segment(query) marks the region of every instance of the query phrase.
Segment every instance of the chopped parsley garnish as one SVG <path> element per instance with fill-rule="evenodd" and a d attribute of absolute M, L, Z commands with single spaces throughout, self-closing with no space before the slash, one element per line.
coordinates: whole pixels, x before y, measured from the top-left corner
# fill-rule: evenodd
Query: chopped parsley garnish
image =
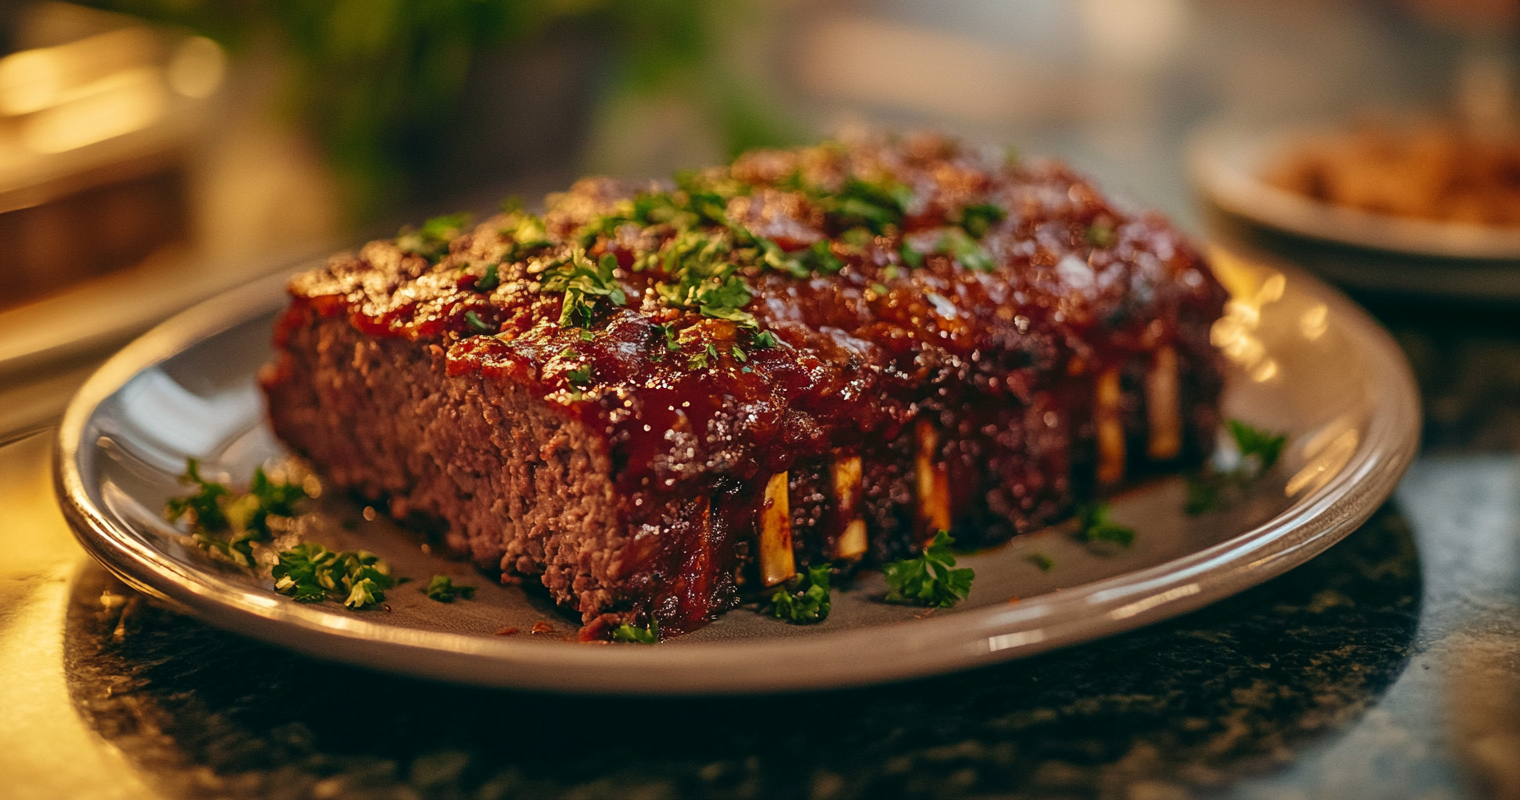
<path fill-rule="evenodd" d="M 991 252 L 962 227 L 945 227 L 931 251 L 923 252 L 914 247 L 910 242 L 904 241 L 900 246 L 898 252 L 905 265 L 914 269 L 921 267 L 928 255 L 947 255 L 953 257 L 963 268 L 983 272 L 991 272 L 997 267 L 996 261 Z"/>
<path fill-rule="evenodd" d="M 733 198 L 748 194 L 754 188 L 732 179 L 707 173 L 688 173 L 677 178 L 678 191 L 648 192 L 618 203 L 612 212 L 591 221 L 575 235 L 580 246 L 587 249 L 625 224 L 669 227 L 671 234 L 656 250 L 635 254 L 632 267 L 635 272 L 657 269 L 666 275 L 654 288 L 660 298 L 670 306 L 753 328 L 757 321 L 745 309 L 754 295 L 739 272 L 750 266 L 780 272 L 799 279 L 835 273 L 845 266 L 826 239 L 791 254 L 773 241 L 728 218 L 727 207 Z M 803 186 L 795 178 L 785 188 L 800 192 L 824 212 L 831 228 L 855 231 L 867 241 L 874 235 L 901 226 L 912 193 L 905 185 L 889 182 L 872 183 L 851 175 L 839 193 Z"/>
<path fill-rule="evenodd" d="M 309 496 L 301 485 L 283 482 L 277 483 L 269 480 L 262 467 L 255 467 L 248 495 L 227 507 L 227 516 L 234 529 L 240 528 L 259 531 L 266 536 L 270 534 L 268 520 L 269 516 L 290 517 L 296 515 L 296 504 Z"/>
<path fill-rule="evenodd" d="M 519 260 L 525 257 L 529 252 L 551 246 L 553 243 L 548 238 L 546 229 L 541 219 L 531 214 L 518 213 L 512 215 L 499 231 L 511 238 L 512 242 L 506 257 L 512 260 Z"/>
<path fill-rule="evenodd" d="M 688 360 L 688 369 L 693 370 L 698 370 L 708 368 L 712 363 L 716 363 L 720 357 L 720 353 L 714 344 L 708 343 L 700 350 Z"/>
<path fill-rule="evenodd" d="M 851 252 L 857 254 L 863 253 L 867 247 L 874 241 L 875 235 L 870 229 L 863 227 L 855 227 L 844 231 L 839 237 L 839 242 Z"/>
<path fill-rule="evenodd" d="M 1115 229 L 1112 225 L 1100 224 L 1094 224 L 1087 229 L 1085 237 L 1087 243 L 1096 248 L 1109 248 L 1117 241 L 1117 235 Z"/>
<path fill-rule="evenodd" d="M 820 240 L 807 249 L 801 259 L 804 268 L 815 274 L 828 275 L 836 273 L 844 268 L 844 262 L 835 256 L 828 240 Z"/>
<path fill-rule="evenodd" d="M 1205 472 L 1188 478 L 1186 485 L 1186 497 L 1184 507 L 1185 512 L 1190 515 L 1199 515 L 1216 509 L 1222 506 L 1225 486 L 1218 473 Z"/>
<path fill-rule="evenodd" d="M 499 267 L 497 264 L 491 264 L 486 266 L 481 277 L 476 280 L 474 284 L 474 289 L 479 292 L 489 292 L 500 286 Z"/>
<path fill-rule="evenodd" d="M 992 227 L 1006 219 L 1008 215 L 1007 211 L 1001 207 L 991 203 L 984 203 L 966 206 L 951 220 L 959 225 L 974 239 L 982 239 Z"/>
<path fill-rule="evenodd" d="M 670 352 L 675 352 L 680 350 L 678 338 L 673 327 L 668 325 L 661 324 L 657 324 L 652 327 L 663 342 L 666 350 Z"/>
<path fill-rule="evenodd" d="M 778 341 L 774 334 L 766 330 L 755 332 L 751 340 L 751 346 L 756 349 L 768 349 L 777 346 Z"/>
<path fill-rule="evenodd" d="M 436 217 L 426 220 L 420 229 L 404 228 L 399 232 L 395 242 L 396 246 L 404 252 L 422 256 L 430 261 L 436 261 L 448 252 L 451 241 L 462 234 L 473 218 L 469 213 L 462 212 L 454 214 Z"/>
<path fill-rule="evenodd" d="M 247 493 L 235 493 L 224 484 L 204 479 L 200 474 L 197 459 L 187 457 L 185 473 L 179 477 L 180 483 L 197 486 L 196 494 L 170 499 L 165 503 L 165 516 L 171 522 L 186 521 L 197 545 L 211 554 L 244 567 L 253 567 L 252 543 L 268 541 L 273 537 L 269 517 L 292 517 L 297 513 L 296 504 L 308 496 L 304 488 L 297 484 L 270 481 L 262 467 L 256 467 Z"/>
<path fill-rule="evenodd" d="M 583 365 L 567 371 L 566 376 L 567 380 L 572 384 L 583 388 L 591 382 L 591 367 L 588 365 Z"/>
<path fill-rule="evenodd" d="M 992 271 L 996 265 L 991 253 L 964 230 L 957 228 L 950 228 L 941 240 L 938 248 L 939 252 L 951 255 L 965 268 L 977 271 L 988 272 Z"/>
<path fill-rule="evenodd" d="M 810 192 L 812 199 L 839 228 L 865 227 L 877 234 L 885 232 L 889 226 L 901 227 L 913 195 L 911 188 L 896 181 L 870 183 L 852 175 L 846 181 L 842 191 L 837 193 Z"/>
<path fill-rule="evenodd" d="M 273 540 L 271 518 L 296 516 L 298 504 L 309 496 L 300 484 L 271 481 L 261 467 L 255 469 L 248 492 L 236 493 L 223 484 L 205 480 L 199 473 L 198 462 L 190 457 L 181 481 L 199 487 L 195 495 L 168 500 L 165 513 L 171 522 L 187 519 L 198 545 L 214 556 L 253 569 L 253 543 Z M 278 563 L 270 570 L 276 590 L 301 602 L 319 602 L 326 599 L 339 600 L 351 608 L 361 608 L 381 602 L 385 591 L 395 585 L 388 564 L 368 551 L 332 551 L 317 543 L 302 543 L 277 554 Z"/>
<path fill-rule="evenodd" d="M 747 327 L 756 325 L 755 317 L 742 309 L 752 300 L 752 293 L 739 274 L 740 266 L 728 260 L 733 248 L 731 238 L 721 233 L 706 234 L 693 230 L 679 235 L 668 244 L 665 251 L 663 270 L 675 280 L 658 283 L 654 288 L 660 298 L 672 307 L 697 311 L 705 317 L 728 320 Z"/>
<path fill-rule="evenodd" d="M 645 644 L 657 644 L 659 640 L 657 621 L 651 621 L 650 625 L 646 628 L 637 627 L 626 623 L 619 626 L 612 632 L 612 640 L 616 642 L 625 642 Z"/>
<path fill-rule="evenodd" d="M 771 597 L 771 613 L 774 617 L 797 624 L 808 624 L 820 622 L 826 619 L 831 609 L 829 577 L 831 564 L 825 563 L 819 566 L 809 567 L 806 575 L 799 574 Z"/>
<path fill-rule="evenodd" d="M 524 211 L 519 198 L 502 201 L 503 219 L 498 230 L 504 248 L 496 263 L 487 264 L 471 288 L 483 294 L 502 286 L 502 263 L 528 261 L 528 273 L 538 275 L 540 292 L 561 295 L 559 325 L 589 330 L 604 307 L 628 305 L 628 291 L 617 278 L 620 262 L 633 272 L 656 271 L 647 285 L 663 306 L 733 323 L 750 332 L 758 331 L 758 320 L 746 309 L 755 297 L 749 279 L 764 270 L 804 279 L 837 273 L 874 246 L 897 247 L 904 265 L 922 266 L 925 254 L 898 240 L 914 200 L 914 189 L 889 175 L 845 173 L 842 183 L 827 187 L 805 183 L 801 171 L 775 184 L 777 189 L 798 194 L 808 207 L 822 214 L 824 238 L 795 250 L 748 228 L 735 203 L 758 189 L 719 170 L 681 174 L 673 191 L 650 190 L 616 202 L 566 238 L 551 237 L 543 218 Z M 964 269 L 993 270 L 994 258 L 979 241 L 1009 213 L 998 205 L 984 201 L 954 210 L 935 253 L 953 257 Z M 467 213 L 431 218 L 418 229 L 404 229 L 395 241 L 400 248 L 436 261 L 447 254 L 452 241 L 465 233 L 471 219 Z M 719 353 L 709 348 L 687 360 L 692 369 L 712 365 Z M 493 332 L 477 311 L 464 317 L 470 333 Z M 773 334 L 753 333 L 755 349 L 776 346 Z M 742 370 L 752 349 L 726 348 Z M 887 294 L 887 282 L 897 275 L 884 272 L 884 282 L 870 285 L 879 294 Z M 672 333 L 666 329 L 666 350 L 680 349 Z M 640 229 L 631 238 L 625 225 Z"/>
<path fill-rule="evenodd" d="M 941 529 L 918 557 L 887 563 L 883 569 L 888 587 L 886 600 L 892 602 L 948 608 L 968 597 L 975 572 L 968 568 L 955 569 L 956 560 L 950 549 L 954 539 Z"/>
<path fill-rule="evenodd" d="M 189 496 L 169 499 L 166 503 L 165 514 L 169 522 L 177 522 L 184 518 L 192 528 L 204 531 L 221 531 L 227 528 L 228 524 L 221 508 L 222 501 L 232 495 L 230 489 L 222 483 L 205 480 L 199 473 L 198 459 L 187 457 L 185 471 L 178 479 L 181 484 L 197 486 L 196 493 Z"/>
<path fill-rule="evenodd" d="M 1025 560 L 1034 565 L 1043 572 L 1048 572 L 1055 567 L 1055 561 L 1049 556 L 1043 553 L 1038 552 L 1034 552 L 1027 555 Z"/>
<path fill-rule="evenodd" d="M 553 261 L 542 282 L 542 291 L 565 294 L 559 324 L 563 327 L 571 326 L 585 328 L 591 326 L 598 298 L 604 298 L 618 307 L 627 303 L 626 294 L 613 276 L 618 260 L 609 252 L 593 263 L 582 249 L 574 249 L 567 255 Z"/>
<path fill-rule="evenodd" d="M 920 252 L 907 241 L 903 241 L 899 248 L 899 255 L 905 265 L 915 269 L 921 267 L 924 261 L 924 254 Z"/>
<path fill-rule="evenodd" d="M 426 596 L 430 599 L 440 602 L 449 603 L 453 602 L 456 598 L 472 599 L 476 590 L 475 586 L 460 585 L 454 584 L 451 578 L 445 575 L 434 575 L 424 589 Z"/>
<path fill-rule="evenodd" d="M 1286 435 L 1267 432 L 1235 419 L 1227 420 L 1226 426 L 1239 452 L 1239 458 L 1232 468 L 1222 469 L 1211 463 L 1199 473 L 1188 478 L 1185 512 L 1195 515 L 1210 511 L 1237 500 L 1247 487 L 1271 469 L 1281 457 L 1288 439 Z"/>
<path fill-rule="evenodd" d="M 1288 438 L 1286 434 L 1276 434 L 1262 430 L 1236 419 L 1229 419 L 1226 424 L 1231 435 L 1239 448 L 1242 459 L 1242 466 L 1255 476 L 1270 470 L 1280 458 Z"/>
<path fill-rule="evenodd" d="M 468 329 L 475 334 L 487 334 L 495 332 L 495 328 L 482 320 L 473 309 L 465 312 L 464 319 Z"/>
<path fill-rule="evenodd" d="M 395 586 L 396 582 L 390 575 L 390 566 L 382 559 L 366 551 L 332 551 L 320 544 L 305 542 L 278 554 L 278 562 L 272 569 L 276 590 L 300 602 L 320 602 L 327 599 L 340 600 L 349 608 L 360 609 L 383 602 L 386 590 Z"/>
<path fill-rule="evenodd" d="M 1132 544 L 1136 534 L 1133 529 L 1116 523 L 1110 518 L 1111 508 L 1107 502 L 1092 502 L 1084 505 L 1078 509 L 1076 517 L 1078 522 L 1078 536 L 1081 540 L 1090 544 L 1103 543 L 1112 543 L 1127 547 Z"/>

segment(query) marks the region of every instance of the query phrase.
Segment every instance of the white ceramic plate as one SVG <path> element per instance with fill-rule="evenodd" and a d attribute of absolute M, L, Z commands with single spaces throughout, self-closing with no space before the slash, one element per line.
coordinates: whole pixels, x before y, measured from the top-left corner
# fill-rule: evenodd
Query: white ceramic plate
<path fill-rule="evenodd" d="M 1193 182 L 1203 196 L 1227 212 L 1276 229 L 1313 239 L 1407 255 L 1460 260 L 1520 260 L 1520 229 L 1419 220 L 1372 213 L 1327 204 L 1269 185 L 1262 177 L 1274 161 L 1289 153 L 1292 147 L 1308 138 L 1344 131 L 1345 125 L 1310 125 L 1273 129 L 1231 124 L 1218 124 L 1206 127 L 1193 137 L 1189 150 L 1189 164 Z"/>
<path fill-rule="evenodd" d="M 961 560 L 978 573 L 969 601 L 951 610 L 935 611 L 885 604 L 881 576 L 873 572 L 834 592 L 834 613 L 819 626 L 791 626 L 740 607 L 700 631 L 657 646 L 569 644 L 575 625 L 530 591 L 497 585 L 463 565 L 423 551 L 420 538 L 343 501 L 324 497 L 304 536 L 337 547 L 366 547 L 391 560 L 397 573 L 420 579 L 389 592 L 390 611 L 348 611 L 334 604 L 300 605 L 273 592 L 267 581 L 212 563 L 161 517 L 164 500 L 185 490 L 174 481 L 189 454 L 211 471 L 245 480 L 254 467 L 284 453 L 265 425 L 254 374 L 269 356 L 270 320 L 285 303 L 281 281 L 263 281 L 196 307 L 155 329 L 108 362 L 79 392 L 61 425 L 56 467 L 58 491 L 79 539 L 95 557 L 130 584 L 213 624 L 319 657 L 427 677 L 485 685 L 600 693 L 744 693 L 835 687 L 896 680 L 994 663 L 1125 631 L 1206 605 L 1302 564 L 1360 525 L 1389 494 L 1416 450 L 1420 416 L 1416 388 L 1391 337 L 1342 296 L 1299 271 L 1247 263 L 1224 251 L 1212 260 L 1236 298 L 1215 339 L 1236 364 L 1225 398 L 1226 413 L 1293 437 L 1280 466 L 1232 509 L 1190 519 L 1182 512 L 1183 482 L 1173 479 L 1134 489 L 1114 502 L 1115 517 L 1140 532 L 1132 548 L 1095 553 L 1055 528 Z M 482 588 L 474 600 L 444 605 L 426 599 L 418 587 L 439 572 Z M 1043 572 L 1028 559 L 1035 552 L 1054 558 L 1055 568 Z M 529 634 L 540 619 L 552 623 L 554 634 Z M 492 635 L 508 625 L 522 629 L 516 636 Z"/>

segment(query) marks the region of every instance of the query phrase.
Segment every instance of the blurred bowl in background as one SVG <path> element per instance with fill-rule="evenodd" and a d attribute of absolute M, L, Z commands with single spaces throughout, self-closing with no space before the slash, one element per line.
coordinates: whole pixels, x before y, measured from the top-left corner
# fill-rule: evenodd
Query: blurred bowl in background
<path fill-rule="evenodd" d="M 1222 122 L 1204 126 L 1189 142 L 1189 171 L 1212 237 L 1245 249 L 1293 261 L 1349 289 L 1380 295 L 1418 295 L 1449 300 L 1511 303 L 1520 300 L 1520 229 L 1396 216 L 1334 205 L 1273 185 L 1267 175 L 1299 143 L 1349 130 L 1345 123 L 1308 123 L 1267 127 Z"/>
<path fill-rule="evenodd" d="M 138 264 L 150 257 L 190 245 L 193 226 L 188 172 L 191 150 L 207 126 L 205 107 L 222 82 L 226 59 L 219 46 L 205 38 L 155 29 L 122 18 L 58 3 L 42 3 L 19 15 L 13 42 L 19 49 L 0 59 L 0 240 L 6 243 L 8 291 L 0 296 L 0 308 L 11 307 L 84 281 Z"/>
<path fill-rule="evenodd" d="M 1220 209 L 1281 231 L 1351 246 L 1440 259 L 1520 260 L 1520 226 L 1511 227 L 1429 219 L 1381 213 L 1335 204 L 1283 188 L 1271 179 L 1271 173 L 1303 149 L 1330 138 L 1348 136 L 1352 129 L 1343 123 L 1314 123 L 1267 128 L 1227 124 L 1207 125 L 1194 136 L 1189 149 L 1189 170 L 1197 191 Z M 1399 182 L 1411 191 L 1421 190 L 1412 180 Z"/>

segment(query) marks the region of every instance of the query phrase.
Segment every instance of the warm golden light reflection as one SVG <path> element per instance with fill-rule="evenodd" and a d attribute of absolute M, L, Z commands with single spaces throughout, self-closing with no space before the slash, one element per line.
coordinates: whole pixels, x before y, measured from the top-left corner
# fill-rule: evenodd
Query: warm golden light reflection
<path fill-rule="evenodd" d="M 1279 364 L 1267 354 L 1266 348 L 1255 332 L 1260 327 L 1262 306 L 1279 301 L 1285 292 L 1287 278 L 1279 272 L 1251 265 L 1223 249 L 1213 248 L 1210 255 L 1216 275 L 1232 296 L 1226 304 L 1224 315 L 1213 324 L 1210 333 L 1210 342 L 1257 383 L 1277 379 L 1281 372 Z"/>
<path fill-rule="evenodd" d="M 1328 307 L 1321 303 L 1314 306 L 1304 312 L 1299 321 L 1301 332 L 1306 339 L 1313 341 L 1321 338 L 1328 329 Z"/>
<path fill-rule="evenodd" d="M 1251 370 L 1250 375 L 1253 381 L 1260 382 L 1266 382 L 1271 380 L 1279 374 L 1279 368 L 1277 363 L 1274 359 L 1266 358 L 1258 363 L 1256 367 Z"/>
<path fill-rule="evenodd" d="M 1304 454 L 1307 459 L 1307 464 L 1289 480 L 1285 488 L 1285 495 L 1289 497 L 1319 488 L 1340 472 L 1350 460 L 1359 445 L 1360 439 L 1358 431 L 1342 420 L 1333 424 L 1304 443 Z"/>
<path fill-rule="evenodd" d="M 161 71 L 157 68 L 143 67 L 112 76 L 106 89 L 39 112 L 24 119 L 21 128 L 21 139 L 31 150 L 42 153 L 56 153 L 80 147 L 144 128 L 159 118 L 165 108 L 167 96 Z"/>
<path fill-rule="evenodd" d="M 1111 619 L 1123 619 L 1128 618 L 1169 602 L 1199 593 L 1201 589 L 1199 583 L 1189 583 L 1145 598 L 1110 611 L 1108 615 Z"/>
<path fill-rule="evenodd" d="M 0 60 L 0 113 L 11 115 L 27 114 L 53 105 L 62 93 L 62 80 L 56 54 L 49 50 L 33 50 L 17 53 Z"/>
<path fill-rule="evenodd" d="M 6 602 L 0 624 L 0 734 L 0 795 L 7 797 L 138 798 L 155 796 L 143 785 L 116 749 L 103 747 L 75 710 L 65 675 L 64 634 L 61 624 L 69 604 L 71 580 L 87 557 L 74 540 L 53 496 L 50 470 L 51 436 L 41 434 L 0 448 L 0 597 Z M 102 596 L 102 609 L 115 601 Z"/>
<path fill-rule="evenodd" d="M 221 85 L 226 65 L 226 57 L 222 48 L 210 39 L 203 37 L 190 37 L 180 44 L 168 66 L 167 79 L 172 89 L 183 96 L 197 99 L 208 97 Z"/>
<path fill-rule="evenodd" d="M 40 797 L 140 798 L 152 796 L 117 749 L 104 747 L 77 714 L 70 699 L 65 675 L 64 638 L 60 623 L 69 601 L 69 577 L 77 568 L 74 563 L 60 564 L 36 585 L 13 615 L 0 642 L 0 673 L 7 677 L 0 685 L 0 739 L 8 743 L 0 757 L 1 783 L 9 797 Z"/>
<path fill-rule="evenodd" d="M 59 46 L 22 51 L 0 59 L 0 114 L 19 116 L 33 113 L 112 90 L 120 74 L 149 66 L 155 62 L 158 44 L 155 34 L 143 28 L 130 28 L 94 36 Z"/>

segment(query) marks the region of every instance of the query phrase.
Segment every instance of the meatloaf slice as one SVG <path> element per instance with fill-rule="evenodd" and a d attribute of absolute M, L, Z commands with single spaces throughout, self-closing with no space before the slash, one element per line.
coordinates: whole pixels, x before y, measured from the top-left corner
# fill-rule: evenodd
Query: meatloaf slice
<path fill-rule="evenodd" d="M 1120 208 L 1059 163 L 1021 162 L 931 135 L 748 153 L 729 166 L 642 188 L 591 179 L 549 199 L 543 217 L 512 209 L 475 227 L 448 217 L 334 259 L 291 282 L 292 305 L 276 329 L 277 359 L 262 376 L 275 432 L 339 486 L 388 503 L 392 515 L 440 518 L 451 546 L 510 580 L 531 578 L 583 618 L 586 638 L 604 637 L 613 625 L 658 623 L 664 635 L 692 630 L 738 602 L 742 590 L 781 583 L 805 565 L 828 561 L 840 570 L 902 557 L 942 527 L 968 545 L 991 544 L 1058 520 L 1080 500 L 1148 473 L 1197 463 L 1212 446 L 1222 366 L 1207 337 L 1225 297 L 1200 255 L 1161 218 Z"/>

